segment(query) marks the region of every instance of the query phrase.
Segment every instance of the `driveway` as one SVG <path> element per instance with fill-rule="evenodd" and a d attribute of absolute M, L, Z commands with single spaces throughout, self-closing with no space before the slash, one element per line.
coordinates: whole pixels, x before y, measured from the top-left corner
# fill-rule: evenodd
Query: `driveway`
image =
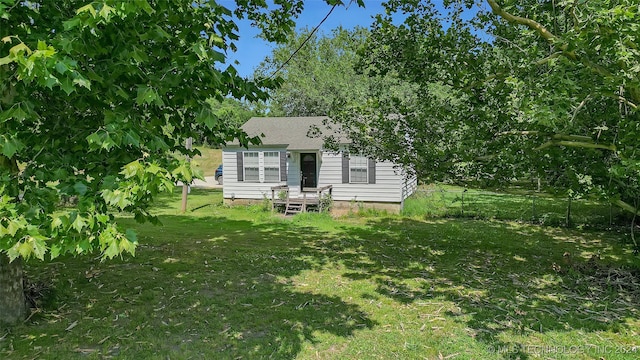
<path fill-rule="evenodd" d="M 222 185 L 219 185 L 216 180 L 214 176 L 207 176 L 204 181 L 198 179 L 194 179 L 191 185 L 192 188 L 213 189 L 222 189 Z M 178 182 L 177 186 L 182 186 L 182 182 Z"/>

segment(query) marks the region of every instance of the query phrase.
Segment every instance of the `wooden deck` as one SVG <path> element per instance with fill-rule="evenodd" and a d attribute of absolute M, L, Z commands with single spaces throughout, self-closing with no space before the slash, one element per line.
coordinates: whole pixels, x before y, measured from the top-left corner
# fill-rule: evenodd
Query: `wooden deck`
<path fill-rule="evenodd" d="M 314 209 L 319 212 L 323 212 L 323 204 L 320 200 L 325 194 L 332 195 L 332 185 L 319 188 L 304 188 L 300 197 L 291 197 L 288 186 L 284 185 L 271 188 L 272 194 L 272 212 L 275 211 L 278 205 L 284 205 L 284 214 L 289 215 L 308 211 Z M 276 195 L 276 191 L 278 191 L 277 197 Z"/>

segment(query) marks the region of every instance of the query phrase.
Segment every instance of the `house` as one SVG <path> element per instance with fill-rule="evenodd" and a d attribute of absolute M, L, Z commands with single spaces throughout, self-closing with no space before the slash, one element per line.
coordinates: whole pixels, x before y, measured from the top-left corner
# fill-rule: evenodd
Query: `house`
<path fill-rule="evenodd" d="M 417 179 L 388 161 L 377 161 L 355 154 L 350 154 L 346 151 L 348 143 L 343 140 L 344 150 L 337 152 L 325 149 L 322 136 L 309 136 L 318 130 L 324 135 L 330 135 L 331 131 L 323 123 L 328 117 L 253 117 L 241 127 L 249 136 L 261 136 L 262 144 L 257 146 L 251 145 L 247 148 L 241 147 L 237 141 L 229 143 L 223 149 L 223 162 L 224 172 L 223 197 L 226 204 L 243 204 L 264 201 L 265 199 L 283 202 L 283 194 L 287 194 L 290 202 L 316 203 L 323 194 L 331 193 L 334 210 L 357 209 L 362 207 L 382 209 L 397 212 L 401 210 L 405 199 L 414 192 L 417 186 Z"/>

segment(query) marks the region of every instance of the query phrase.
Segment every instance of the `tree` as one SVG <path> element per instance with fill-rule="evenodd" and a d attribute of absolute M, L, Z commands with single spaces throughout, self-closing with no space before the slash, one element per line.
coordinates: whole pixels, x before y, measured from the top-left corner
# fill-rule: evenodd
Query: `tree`
<path fill-rule="evenodd" d="M 355 115 L 339 118 L 341 124 L 358 145 L 382 158 L 391 158 L 413 166 L 422 177 L 432 179 L 470 179 L 507 180 L 534 173 L 570 194 L 598 193 L 633 213 L 637 213 L 639 166 L 637 141 L 640 137 L 637 107 L 640 100 L 640 53 L 636 39 L 639 28 L 640 12 L 635 1 L 625 0 L 613 2 L 600 1 L 578 2 L 501 1 L 487 0 L 481 8 L 473 7 L 473 1 L 446 1 L 444 10 L 430 1 L 391 0 L 387 4 L 387 15 L 378 16 L 363 51 L 359 66 L 377 74 L 394 73 L 403 80 L 419 86 L 418 101 L 403 108 L 390 104 L 363 108 Z M 394 23 L 392 13 L 403 12 L 407 16 L 402 24 Z M 390 119 L 391 112 L 400 115 Z"/>
<path fill-rule="evenodd" d="M 335 29 L 328 35 L 313 34 L 308 30 L 303 30 L 286 43 L 275 48 L 271 56 L 264 60 L 256 71 L 255 78 L 268 78 L 277 73 L 283 80 L 282 85 L 270 91 L 269 113 L 278 116 L 324 116 L 336 113 L 348 104 L 365 102 L 369 100 L 384 97 L 389 93 L 395 94 L 404 91 L 410 94 L 402 84 L 397 83 L 391 75 L 383 77 L 369 76 L 357 67 L 358 49 L 363 46 L 369 34 L 368 30 L 361 28 L 350 30 L 339 27 Z"/>
<path fill-rule="evenodd" d="M 335 100 L 342 97 L 353 97 L 363 92 L 367 79 L 358 75 L 354 68 L 357 48 L 363 43 L 368 31 L 362 28 L 351 31 L 342 28 L 338 28 L 333 30 L 330 36 L 325 36 L 314 34 L 308 29 L 299 32 L 287 42 L 275 48 L 271 56 L 264 60 L 256 71 L 255 78 L 268 78 L 276 74 L 283 78 L 283 84 L 270 92 L 270 113 L 282 116 L 323 116 L 329 113 Z"/>
<path fill-rule="evenodd" d="M 214 98 L 207 99 L 207 102 L 212 109 L 214 116 L 221 122 L 225 123 L 228 127 L 238 128 L 243 125 L 246 121 L 255 116 L 264 116 L 266 106 L 264 102 L 250 102 L 227 97 L 222 100 Z M 209 144 L 208 140 L 205 133 L 199 135 L 199 142 L 203 144 Z"/>
<path fill-rule="evenodd" d="M 0 0 L 0 322 L 12 322 L 21 318 L 24 311 L 21 272 L 21 259 L 53 259 L 63 254 L 85 254 L 98 251 L 104 260 L 126 252 L 134 255 L 137 243 L 134 231 L 118 228 L 114 222 L 114 211 L 130 212 L 140 221 L 155 221 L 148 209 L 156 193 L 169 190 L 177 180 L 190 182 L 195 175 L 188 164 L 170 155 L 179 153 L 192 156 L 196 153 L 185 148 L 185 139 L 203 133 L 212 144 L 220 144 L 236 138 L 243 144 L 254 141 L 236 127 L 217 116 L 214 108 L 206 100 L 212 97 L 222 101 L 226 96 L 250 101 L 267 99 L 265 90 L 279 84 L 278 78 L 253 81 L 240 77 L 232 66 L 226 66 L 226 52 L 235 50 L 238 30 L 233 17 L 247 17 L 263 29 L 268 40 L 281 42 L 294 25 L 293 19 L 302 9 L 302 0 L 281 1 L 274 9 L 259 0 L 237 0 L 234 12 L 212 1 L 201 0 L 167 1 L 125 1 L 107 0 L 88 3 L 68 0 L 52 1 Z M 77 204 L 69 209 L 59 207 L 68 198 L 76 199 Z"/>

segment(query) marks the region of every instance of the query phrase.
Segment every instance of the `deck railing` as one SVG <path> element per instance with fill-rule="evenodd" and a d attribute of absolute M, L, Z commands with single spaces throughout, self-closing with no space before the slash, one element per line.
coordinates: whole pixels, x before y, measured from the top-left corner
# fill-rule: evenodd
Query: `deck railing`
<path fill-rule="evenodd" d="M 312 188 L 303 188 L 301 197 L 293 198 L 294 202 L 298 203 L 302 202 L 302 211 L 306 212 L 307 205 L 317 205 L 320 212 L 323 212 L 323 201 L 321 201 L 323 195 L 327 193 L 331 196 L 332 194 L 332 185 L 327 185 L 327 186 Z M 286 185 L 279 185 L 277 186 L 271 187 L 272 197 L 271 195 L 272 203 L 272 212 L 274 211 L 276 205 L 285 205 L 285 211 L 288 209 L 292 199 L 290 195 L 290 188 Z M 308 198 L 307 194 L 315 192 L 315 198 Z M 281 196 L 284 191 L 285 196 Z M 277 197 L 276 195 L 276 191 L 278 191 Z"/>

